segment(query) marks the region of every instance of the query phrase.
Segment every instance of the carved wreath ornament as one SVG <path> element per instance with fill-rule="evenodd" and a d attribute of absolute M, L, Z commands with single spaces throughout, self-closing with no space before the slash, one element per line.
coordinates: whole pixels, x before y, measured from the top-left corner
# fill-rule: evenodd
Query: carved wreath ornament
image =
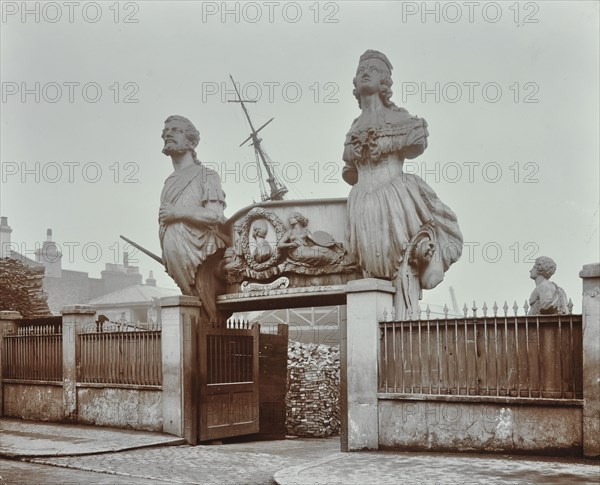
<path fill-rule="evenodd" d="M 280 257 L 280 251 L 276 244 L 273 248 L 271 256 L 268 260 L 261 263 L 256 262 L 250 248 L 250 229 L 253 222 L 258 219 L 266 219 L 271 223 L 275 230 L 278 242 L 286 231 L 284 224 L 275 214 L 262 208 L 258 207 L 251 210 L 243 219 L 241 236 L 242 242 L 242 248 L 246 262 L 250 268 L 256 271 L 263 271 L 276 265 Z"/>
<path fill-rule="evenodd" d="M 600 287 L 593 287 L 587 289 L 583 292 L 583 296 L 588 296 L 592 298 L 596 298 L 596 297 L 600 296 Z"/>

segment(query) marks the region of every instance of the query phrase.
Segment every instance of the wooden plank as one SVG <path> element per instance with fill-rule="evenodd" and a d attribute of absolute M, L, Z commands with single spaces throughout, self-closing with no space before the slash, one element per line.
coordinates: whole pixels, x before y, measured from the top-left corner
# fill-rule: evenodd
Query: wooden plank
<path fill-rule="evenodd" d="M 287 360 L 288 338 L 288 326 L 284 324 L 278 324 L 278 334 L 259 334 L 260 355 L 259 362 L 259 438 L 281 439 L 285 437 L 286 404 L 285 399 L 287 388 Z"/>

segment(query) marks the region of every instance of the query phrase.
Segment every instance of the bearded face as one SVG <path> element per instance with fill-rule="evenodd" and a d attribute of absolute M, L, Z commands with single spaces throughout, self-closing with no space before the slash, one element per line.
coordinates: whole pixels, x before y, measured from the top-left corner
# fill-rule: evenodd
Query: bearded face
<path fill-rule="evenodd" d="M 169 140 L 165 140 L 164 146 L 162 150 L 162 153 L 168 156 L 175 155 L 180 155 L 192 150 L 193 148 L 190 143 L 187 139 L 182 141 Z"/>
<path fill-rule="evenodd" d="M 162 135 L 164 142 L 163 153 L 168 156 L 176 155 L 180 155 L 192 150 L 196 147 L 187 136 L 187 129 L 184 123 L 178 120 L 171 120 L 166 123 Z"/>

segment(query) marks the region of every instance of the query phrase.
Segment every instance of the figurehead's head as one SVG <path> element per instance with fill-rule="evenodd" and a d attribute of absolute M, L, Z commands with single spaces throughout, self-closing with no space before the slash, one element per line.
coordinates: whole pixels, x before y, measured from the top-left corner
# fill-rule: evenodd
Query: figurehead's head
<path fill-rule="evenodd" d="M 195 162 L 199 164 L 195 150 L 200 140 L 200 135 L 197 129 L 189 119 L 179 115 L 171 115 L 165 121 L 165 126 L 162 133 L 162 137 L 164 141 L 163 153 L 169 156 L 182 154 L 188 151 L 192 153 Z"/>

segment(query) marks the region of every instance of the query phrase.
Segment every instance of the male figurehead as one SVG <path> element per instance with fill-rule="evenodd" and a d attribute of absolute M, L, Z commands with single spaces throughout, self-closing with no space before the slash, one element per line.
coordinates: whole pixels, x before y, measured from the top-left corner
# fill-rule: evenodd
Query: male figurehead
<path fill-rule="evenodd" d="M 166 120 L 162 135 L 164 142 L 163 153 L 171 158 L 174 171 L 166 180 L 161 196 L 161 203 L 159 212 L 160 236 L 163 259 L 167 272 L 175 281 L 184 295 L 194 295 L 200 298 L 209 319 L 214 322 L 218 318 L 215 301 L 217 284 L 214 274 L 214 268 L 218 263 L 227 244 L 227 238 L 219 232 L 218 225 L 224 222 L 225 194 L 222 189 L 219 175 L 201 164 L 196 155 L 195 149 L 200 139 L 199 132 L 189 120 L 182 116 L 171 116 Z"/>

